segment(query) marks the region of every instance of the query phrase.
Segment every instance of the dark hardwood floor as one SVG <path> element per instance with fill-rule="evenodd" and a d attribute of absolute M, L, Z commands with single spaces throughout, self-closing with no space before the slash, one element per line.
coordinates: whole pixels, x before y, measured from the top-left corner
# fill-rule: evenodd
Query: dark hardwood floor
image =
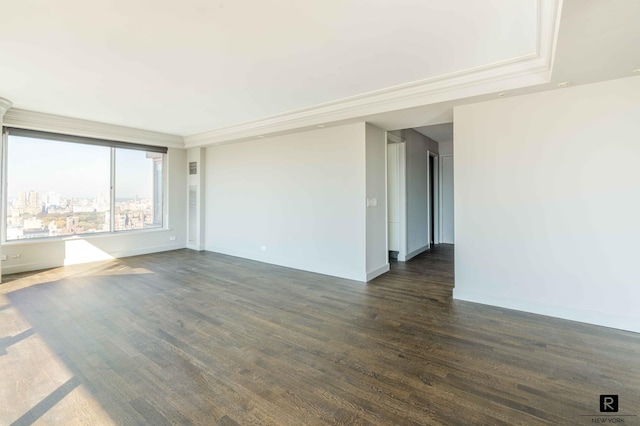
<path fill-rule="evenodd" d="M 620 398 L 618 415 L 640 415 L 640 335 L 621 331 L 453 300 L 453 248 L 443 245 L 406 263 L 393 264 L 390 272 L 367 284 L 283 268 L 212 253 L 182 250 L 4 277 L 0 295 L 0 424 L 123 424 L 197 424 L 244 425 L 363 424 L 376 425 L 435 424 L 486 425 L 591 424 L 598 413 L 600 394 L 617 394 Z M 638 417 L 626 416 L 623 424 L 639 424 Z"/>

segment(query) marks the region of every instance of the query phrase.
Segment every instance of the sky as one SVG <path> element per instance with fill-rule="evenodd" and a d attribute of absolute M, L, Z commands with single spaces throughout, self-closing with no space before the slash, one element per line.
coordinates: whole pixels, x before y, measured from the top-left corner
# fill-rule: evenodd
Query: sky
<path fill-rule="evenodd" d="M 9 199 L 17 198 L 19 191 L 35 191 L 43 195 L 51 191 L 61 194 L 63 198 L 71 197 L 78 198 L 94 198 L 101 192 L 109 195 L 110 183 L 110 148 L 106 147 L 35 139 L 9 135 L 8 149 L 7 180 Z M 133 198 L 136 193 L 139 198 L 151 198 L 153 190 L 153 177 L 152 160 L 147 159 L 144 151 L 116 149 L 116 198 Z"/>

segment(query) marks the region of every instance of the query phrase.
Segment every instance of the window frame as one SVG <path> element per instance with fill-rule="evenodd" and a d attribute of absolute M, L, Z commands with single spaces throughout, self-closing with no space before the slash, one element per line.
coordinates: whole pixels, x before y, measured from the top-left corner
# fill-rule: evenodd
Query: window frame
<path fill-rule="evenodd" d="M 0 160 L 2 185 L 0 185 L 0 244 L 4 245 L 19 244 L 30 244 L 49 241 L 106 237 L 118 235 L 164 231 L 168 230 L 168 174 L 167 170 L 168 158 L 168 147 L 131 143 L 56 133 L 3 126 L 0 141 Z M 60 142 L 110 147 L 110 208 L 109 213 L 110 219 L 110 231 L 91 233 L 7 240 L 8 174 L 8 160 L 9 152 L 8 147 L 10 135 L 21 136 Z M 116 148 L 153 152 L 162 154 L 161 166 L 162 170 L 160 175 L 162 180 L 161 197 L 161 212 L 162 222 L 160 226 L 138 229 L 115 230 L 116 167 Z M 154 208 L 157 203 L 155 199 L 156 193 L 156 169 L 154 164 L 154 178 L 153 200 Z"/>

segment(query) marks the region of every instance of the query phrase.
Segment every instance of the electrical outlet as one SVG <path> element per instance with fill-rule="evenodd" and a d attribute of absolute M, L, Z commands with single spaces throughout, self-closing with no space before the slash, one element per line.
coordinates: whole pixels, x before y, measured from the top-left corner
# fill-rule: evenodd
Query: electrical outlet
<path fill-rule="evenodd" d="M 176 236 L 170 236 L 169 239 L 170 241 L 174 241 L 176 240 Z"/>
<path fill-rule="evenodd" d="M 14 254 L 10 257 L 15 258 L 20 258 L 21 256 L 21 254 Z"/>
<path fill-rule="evenodd" d="M 265 252 L 267 251 L 267 247 L 265 246 L 261 246 L 260 249 L 261 251 Z"/>
<path fill-rule="evenodd" d="M 0 259 L 3 261 L 6 261 L 7 259 L 7 255 L 1 255 Z"/>

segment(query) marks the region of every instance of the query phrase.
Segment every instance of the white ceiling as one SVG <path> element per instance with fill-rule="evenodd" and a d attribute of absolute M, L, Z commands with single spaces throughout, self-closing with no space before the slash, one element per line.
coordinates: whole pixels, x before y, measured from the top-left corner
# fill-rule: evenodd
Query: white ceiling
<path fill-rule="evenodd" d="M 640 73 L 633 71 L 640 69 L 640 0 L 563 0 L 562 15 L 559 27 L 551 77 L 547 83 L 533 86 L 518 88 L 471 97 L 464 97 L 451 101 L 432 104 L 362 117 L 362 119 L 388 130 L 415 128 L 435 140 L 442 136 L 441 132 L 444 128 L 439 125 L 453 122 L 453 106 L 480 102 L 499 98 L 501 93 L 509 97 L 547 90 L 566 90 L 577 85 L 620 78 L 640 78 Z M 571 83 L 566 89 L 559 89 L 557 85 L 564 82 Z"/>
<path fill-rule="evenodd" d="M 559 32 L 553 75 L 554 82 L 570 81 L 573 85 L 626 77 L 630 76 L 633 70 L 640 68 L 640 0 L 564 0 L 563 17 Z"/>
<path fill-rule="evenodd" d="M 145 129 L 183 136 L 219 129 L 293 110 L 520 57 L 536 52 L 537 0 L 396 0 L 392 1 L 332 0 L 301 2 L 297 0 L 186 0 L 179 2 L 164 0 L 105 0 L 97 2 L 82 0 L 4 2 L 0 22 L 0 96 L 11 100 L 17 108 Z"/>
<path fill-rule="evenodd" d="M 640 67 L 640 0 L 483 0 L 398 0 L 392 3 L 357 0 L 331 0 L 303 3 L 293 0 L 255 1 L 185 0 L 178 6 L 166 0 L 105 0 L 101 2 L 32 0 L 5 4 L 0 15 L 0 96 L 13 101 L 15 111 L 30 110 L 186 136 L 186 146 L 201 146 L 253 139 L 261 135 L 279 134 L 366 120 L 384 129 L 419 128 L 437 139 L 444 128 L 431 126 L 452 122 L 454 106 L 510 96 L 556 89 L 559 82 L 570 81 L 570 86 L 630 76 Z M 558 25 L 556 11 L 561 3 L 563 11 Z"/>

